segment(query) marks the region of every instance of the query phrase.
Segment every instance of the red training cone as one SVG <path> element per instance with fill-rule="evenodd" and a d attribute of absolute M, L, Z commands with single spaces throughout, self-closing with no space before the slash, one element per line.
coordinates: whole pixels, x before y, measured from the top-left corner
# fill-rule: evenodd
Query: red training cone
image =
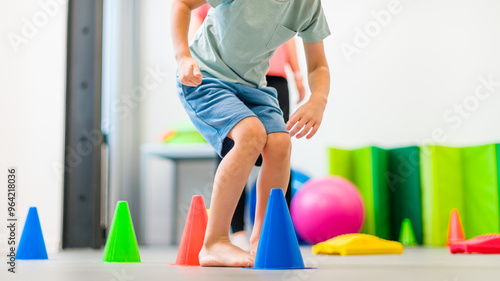
<path fill-rule="evenodd" d="M 197 195 L 198 196 L 193 196 L 183 232 L 175 265 L 180 265 L 199 266 L 199 253 L 203 245 L 208 218 L 203 196 Z"/>
<path fill-rule="evenodd" d="M 465 236 L 458 210 L 455 207 L 451 212 L 450 217 L 446 246 L 459 242 L 463 241 L 465 240 Z"/>

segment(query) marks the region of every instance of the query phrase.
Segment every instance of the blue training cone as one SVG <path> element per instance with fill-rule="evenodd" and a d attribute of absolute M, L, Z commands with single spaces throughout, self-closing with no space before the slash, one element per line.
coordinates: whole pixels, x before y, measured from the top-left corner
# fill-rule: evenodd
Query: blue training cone
<path fill-rule="evenodd" d="M 282 189 L 277 188 L 271 190 L 265 215 L 256 257 L 254 265 L 254 269 L 305 269 L 304 264 L 295 232 Z"/>
<path fill-rule="evenodd" d="M 48 259 L 48 257 L 42 232 L 38 214 L 36 207 L 30 207 L 23 230 L 16 254 L 16 259 L 21 260 L 35 260 Z"/>

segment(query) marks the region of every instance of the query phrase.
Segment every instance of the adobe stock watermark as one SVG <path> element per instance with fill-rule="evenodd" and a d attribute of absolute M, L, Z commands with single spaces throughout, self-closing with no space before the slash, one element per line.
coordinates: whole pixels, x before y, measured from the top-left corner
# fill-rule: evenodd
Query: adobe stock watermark
<path fill-rule="evenodd" d="M 63 5 L 67 2 L 63 0 L 41 0 L 37 2 L 40 9 L 34 13 L 30 18 L 22 17 L 22 24 L 18 32 L 9 32 L 7 36 L 12 47 L 17 54 L 19 52 L 21 47 L 28 44 L 30 40 L 36 37 L 44 27 L 48 24 L 50 20 L 58 15 L 60 11 L 64 9 Z"/>
<path fill-rule="evenodd" d="M 165 80 L 167 78 L 173 75 L 173 73 L 168 71 L 162 71 L 158 65 L 154 68 L 150 67 L 145 67 L 146 73 L 142 78 L 139 85 L 132 88 L 129 93 L 121 98 L 114 101 L 111 106 L 111 111 L 118 114 L 120 119 L 126 118 L 130 113 L 131 110 L 136 108 L 148 97 L 150 93 L 158 88 Z M 104 128 L 108 128 L 111 125 L 109 120 L 104 120 L 103 125 Z"/>
<path fill-rule="evenodd" d="M 128 116 L 131 110 L 137 108 L 141 102 L 147 99 L 151 92 L 155 90 L 169 77 L 174 74 L 171 72 L 166 72 L 161 70 L 158 65 L 154 68 L 150 67 L 146 67 L 146 73 L 141 80 L 139 85 L 132 88 L 128 94 L 122 99 L 115 101 L 111 107 L 111 115 L 118 115 L 118 118 L 122 120 Z M 95 148 L 100 149 L 104 139 L 100 128 L 96 128 L 92 130 L 82 130 L 80 140 L 74 148 L 69 146 L 65 146 L 65 164 L 55 160 L 52 164 L 52 168 L 56 175 L 60 175 L 64 171 L 71 173 L 77 167 L 83 162 L 84 157 L 89 156 Z M 107 131 L 111 130 L 114 124 L 109 120 L 103 120 L 102 125 Z"/>
<path fill-rule="evenodd" d="M 398 155 L 398 163 L 397 167 L 394 167 L 396 173 L 390 170 L 387 170 L 384 175 L 390 192 L 395 192 L 397 187 L 397 183 L 401 183 L 404 182 L 415 173 L 419 171 L 420 155 L 421 150 L 415 150 L 405 157 L 401 156 L 403 155 Z"/>
<path fill-rule="evenodd" d="M 204 197 L 205 201 L 206 207 L 209 207 L 209 201 L 206 201 L 206 198 L 210 199 L 212 193 L 214 182 L 215 177 L 215 173 L 213 172 L 207 172 L 206 176 L 207 175 L 209 180 L 203 185 L 202 189 L 195 187 L 192 192 L 193 195 L 201 195 Z M 179 216 L 184 217 L 184 218 L 188 216 L 189 211 L 191 203 L 191 202 L 187 203 L 178 203 L 177 210 Z"/>
<path fill-rule="evenodd" d="M 378 11 L 371 11 L 372 20 L 368 21 L 363 28 L 356 27 L 354 37 L 351 43 L 344 42 L 340 43 L 340 48 L 348 63 L 351 63 L 353 56 L 362 52 L 372 41 L 376 37 L 392 22 L 394 16 L 399 14 L 403 11 L 403 7 L 399 0 L 392 0 L 387 4 L 386 9 Z"/>
<path fill-rule="evenodd" d="M 66 146 L 65 151 L 65 161 L 64 165 L 60 162 L 53 162 L 52 167 L 56 175 L 60 175 L 64 171 L 70 173 L 83 162 L 84 157 L 89 156 L 93 151 L 96 146 L 100 149 L 104 139 L 100 129 L 94 129 L 90 131 L 84 130 L 82 132 L 82 136 L 79 141 L 75 148 L 69 147 L 71 146 Z"/>
<path fill-rule="evenodd" d="M 460 103 L 453 104 L 453 108 L 446 111 L 443 115 L 443 119 L 448 123 L 453 123 L 452 128 L 456 129 L 457 128 L 462 125 L 464 119 L 469 118 L 473 112 L 479 109 L 481 103 L 490 98 L 492 94 L 496 93 L 496 88 L 500 87 L 500 80 L 494 81 L 491 74 L 486 78 L 482 76 L 478 77 L 479 82 L 476 86 L 473 94 L 469 95 L 463 99 Z"/>
<path fill-rule="evenodd" d="M 329 260 L 329 255 L 318 255 L 310 256 L 302 258 L 307 269 L 301 270 L 293 269 L 295 270 L 285 270 L 281 278 L 282 281 L 299 281 L 310 280 L 316 274 L 321 262 Z"/>
<path fill-rule="evenodd" d="M 112 271 L 113 278 L 109 280 L 114 281 L 132 281 L 136 279 L 136 276 L 130 274 L 125 271 L 125 267 L 121 267 L 121 272 L 118 272 L 118 270 L 114 269 Z"/>
<path fill-rule="evenodd" d="M 455 130 L 462 126 L 465 120 L 471 117 L 473 113 L 479 109 L 480 105 L 496 93 L 500 86 L 500 80 L 495 81 L 493 75 L 489 74 L 488 77 L 482 76 L 478 76 L 478 82 L 475 87 L 473 93 L 463 98 L 461 102 L 455 103 L 443 113 L 443 118 L 445 122 L 451 125 L 451 129 Z M 415 151 L 406 158 L 398 156 L 399 163 L 397 169 L 397 174 L 387 171 L 385 176 L 391 192 L 395 192 L 395 187 L 398 182 L 403 182 L 415 173 L 419 171 L 417 167 L 419 162 L 420 153 L 430 153 L 430 150 L 420 150 L 419 152 Z M 436 127 L 431 132 L 429 137 L 424 139 L 417 143 L 422 146 L 440 144 L 444 143 L 448 138 L 447 132 L 450 128 L 442 127 Z"/>
<path fill-rule="evenodd" d="M 493 95 L 496 91 L 496 88 L 500 88 L 500 80 L 496 81 L 493 80 L 493 75 L 489 74 L 487 78 L 480 76 L 478 78 L 479 82 L 477 84 L 473 93 L 467 96 L 459 103 L 454 103 L 450 109 L 446 110 L 443 114 L 444 121 L 449 124 L 452 123 L 451 128 L 456 130 L 463 124 L 464 120 L 469 118 L 480 106 L 483 103 Z M 448 136 L 445 129 L 441 127 L 437 127 L 432 130 L 430 137 L 422 141 L 422 145 L 427 145 L 446 142 Z"/>

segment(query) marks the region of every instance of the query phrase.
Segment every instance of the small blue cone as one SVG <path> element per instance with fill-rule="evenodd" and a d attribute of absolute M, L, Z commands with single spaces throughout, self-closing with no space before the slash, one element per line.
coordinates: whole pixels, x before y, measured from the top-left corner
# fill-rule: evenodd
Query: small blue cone
<path fill-rule="evenodd" d="M 30 207 L 23 230 L 16 254 L 16 259 L 21 260 L 36 260 L 49 259 L 47 254 L 43 236 L 39 219 L 38 213 L 36 207 Z"/>
<path fill-rule="evenodd" d="M 271 190 L 266 211 L 254 266 L 255 269 L 305 269 L 297 238 L 287 206 L 283 191 L 282 189 L 277 188 Z"/>

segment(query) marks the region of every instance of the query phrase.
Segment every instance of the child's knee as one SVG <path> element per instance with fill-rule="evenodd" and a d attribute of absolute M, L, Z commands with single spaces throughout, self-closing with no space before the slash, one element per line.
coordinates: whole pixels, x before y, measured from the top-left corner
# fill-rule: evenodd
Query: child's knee
<path fill-rule="evenodd" d="M 263 158 L 267 158 L 271 157 L 277 159 L 289 159 L 291 154 L 291 142 L 289 134 L 285 133 L 274 133 L 268 135 L 266 144 L 263 151 Z"/>
<path fill-rule="evenodd" d="M 239 126 L 232 134 L 233 140 L 235 141 L 235 145 L 242 147 L 257 154 L 261 153 L 265 145 L 267 140 L 267 136 L 265 128 L 261 122 L 256 118 L 248 118 L 240 122 Z"/>

